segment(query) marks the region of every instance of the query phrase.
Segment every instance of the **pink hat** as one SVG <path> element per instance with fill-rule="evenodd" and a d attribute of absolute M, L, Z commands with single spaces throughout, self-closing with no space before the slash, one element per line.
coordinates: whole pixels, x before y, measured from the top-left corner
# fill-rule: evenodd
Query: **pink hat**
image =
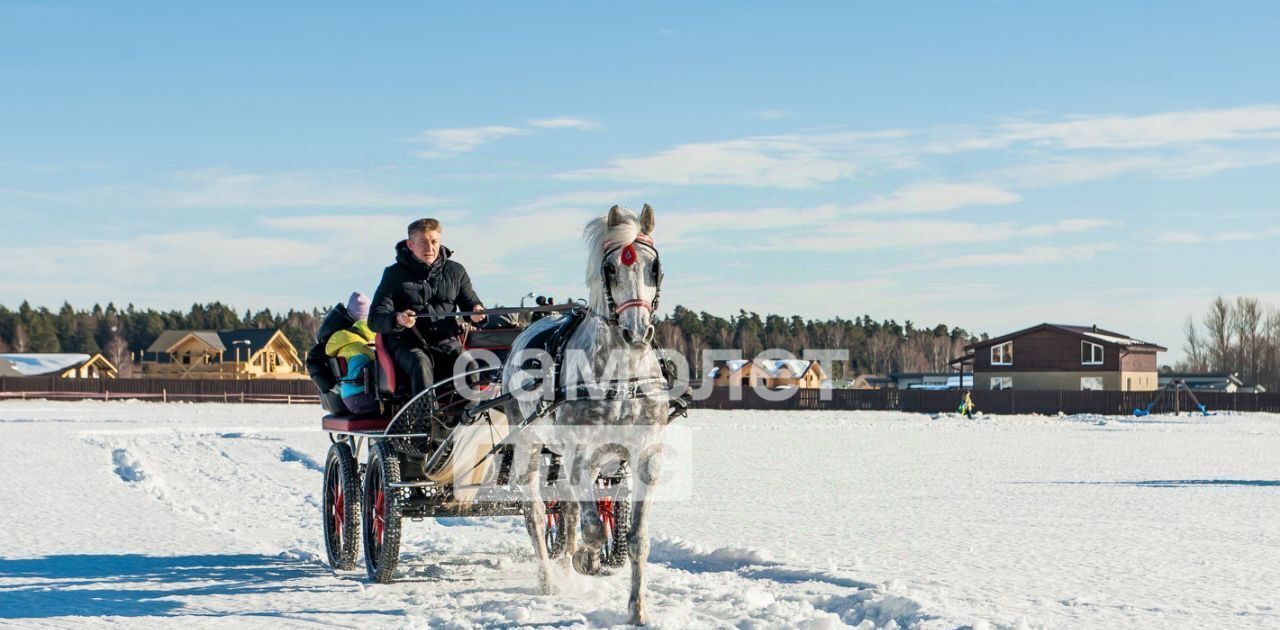
<path fill-rule="evenodd" d="M 369 314 L 371 299 L 359 291 L 352 293 L 347 303 L 347 310 L 351 317 L 357 321 L 366 320 Z"/>

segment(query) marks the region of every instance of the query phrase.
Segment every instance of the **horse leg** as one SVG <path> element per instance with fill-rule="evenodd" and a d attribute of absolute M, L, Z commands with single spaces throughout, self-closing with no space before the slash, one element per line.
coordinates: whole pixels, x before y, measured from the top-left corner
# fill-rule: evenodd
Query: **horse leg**
<path fill-rule="evenodd" d="M 530 463 L 526 478 L 529 494 L 528 499 L 529 503 L 525 511 L 525 524 L 533 544 L 535 559 L 539 565 L 539 589 L 542 595 L 554 595 L 558 593 L 546 544 L 546 533 L 547 521 L 546 508 L 541 495 L 541 476 L 539 471 L 541 459 L 541 446 L 539 445 L 530 452 Z"/>
<path fill-rule="evenodd" d="M 569 492 L 568 497 L 561 497 L 561 525 L 564 529 L 564 545 L 559 561 L 562 568 L 568 571 L 573 555 L 573 551 L 576 547 L 578 538 L 578 521 L 580 517 L 580 511 L 579 506 L 571 492 L 567 488 L 564 492 Z"/>
<path fill-rule="evenodd" d="M 639 461 L 633 472 L 637 473 L 635 479 L 630 528 L 628 532 L 627 541 L 630 562 L 632 571 L 631 592 L 629 603 L 630 623 L 634 625 L 646 625 L 648 616 L 646 602 L 647 590 L 646 564 L 650 549 L 649 539 L 647 530 L 650 502 L 646 498 L 656 480 L 652 476 L 655 471 L 650 467 L 656 465 L 656 461 L 649 459 L 645 461 Z"/>
<path fill-rule="evenodd" d="M 600 551 L 604 545 L 605 534 L 594 492 L 595 485 L 600 473 L 600 465 L 596 462 L 591 462 L 586 468 L 582 483 L 587 484 L 580 488 L 576 488 L 573 503 L 580 516 L 575 522 L 580 524 L 584 544 L 576 547 L 565 547 L 573 550 L 573 567 L 580 573 L 586 575 L 597 575 L 601 569 Z"/>

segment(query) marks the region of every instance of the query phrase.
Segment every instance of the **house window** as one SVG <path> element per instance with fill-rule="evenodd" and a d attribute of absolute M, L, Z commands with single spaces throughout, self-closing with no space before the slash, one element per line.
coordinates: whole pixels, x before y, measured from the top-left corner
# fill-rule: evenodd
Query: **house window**
<path fill-rule="evenodd" d="M 1082 377 L 1080 380 L 1080 387 L 1081 391 L 1100 391 L 1104 390 L 1103 377 Z"/>
<path fill-rule="evenodd" d="M 191 356 L 188 354 L 186 354 L 182 356 L 182 364 L 187 365 L 189 365 L 191 361 Z"/>
<path fill-rule="evenodd" d="M 1099 365 L 1103 364 L 1103 346 L 1082 340 L 1081 345 L 1081 363 L 1084 365 Z"/>
<path fill-rule="evenodd" d="M 1002 343 L 991 348 L 991 365 L 1012 365 L 1013 359 L 1012 341 Z"/>
<path fill-rule="evenodd" d="M 1012 384 L 1013 380 L 1012 377 L 990 377 L 990 390 L 997 390 L 1012 389 L 1013 385 Z"/>

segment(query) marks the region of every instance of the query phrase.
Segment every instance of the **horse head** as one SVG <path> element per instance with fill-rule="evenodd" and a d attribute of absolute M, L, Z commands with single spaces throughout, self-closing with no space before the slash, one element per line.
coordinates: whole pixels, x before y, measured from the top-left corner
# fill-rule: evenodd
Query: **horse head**
<path fill-rule="evenodd" d="M 642 347 L 650 343 L 655 332 L 654 321 L 662 278 L 660 258 L 652 237 L 655 222 L 653 210 L 647 203 L 638 218 L 631 210 L 614 205 L 606 215 L 591 222 L 583 233 L 590 249 L 587 283 L 590 289 L 592 310 L 606 319 L 610 325 L 618 328 L 623 340 L 633 347 Z"/>

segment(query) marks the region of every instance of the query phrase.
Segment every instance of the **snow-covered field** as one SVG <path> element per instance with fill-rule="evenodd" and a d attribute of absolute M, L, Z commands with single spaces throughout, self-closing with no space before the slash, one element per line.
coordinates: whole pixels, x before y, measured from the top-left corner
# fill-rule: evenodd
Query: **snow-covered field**
<path fill-rule="evenodd" d="M 764 413 L 694 411 L 694 499 L 655 506 L 651 604 L 656 627 L 897 625 L 929 627 L 1280 627 L 1280 415 L 1129 419 L 1007 417 L 966 420 L 879 412 Z M 319 410 L 300 406 L 11 401 L 0 406 L 0 626 L 345 626 L 610 625 L 625 622 L 626 576 L 571 578 L 564 596 L 534 595 L 535 571 L 521 523 L 512 518 L 407 522 L 401 579 L 393 585 L 368 585 L 362 572 L 333 574 L 322 561 L 319 469 L 329 442 L 318 428 Z"/>

